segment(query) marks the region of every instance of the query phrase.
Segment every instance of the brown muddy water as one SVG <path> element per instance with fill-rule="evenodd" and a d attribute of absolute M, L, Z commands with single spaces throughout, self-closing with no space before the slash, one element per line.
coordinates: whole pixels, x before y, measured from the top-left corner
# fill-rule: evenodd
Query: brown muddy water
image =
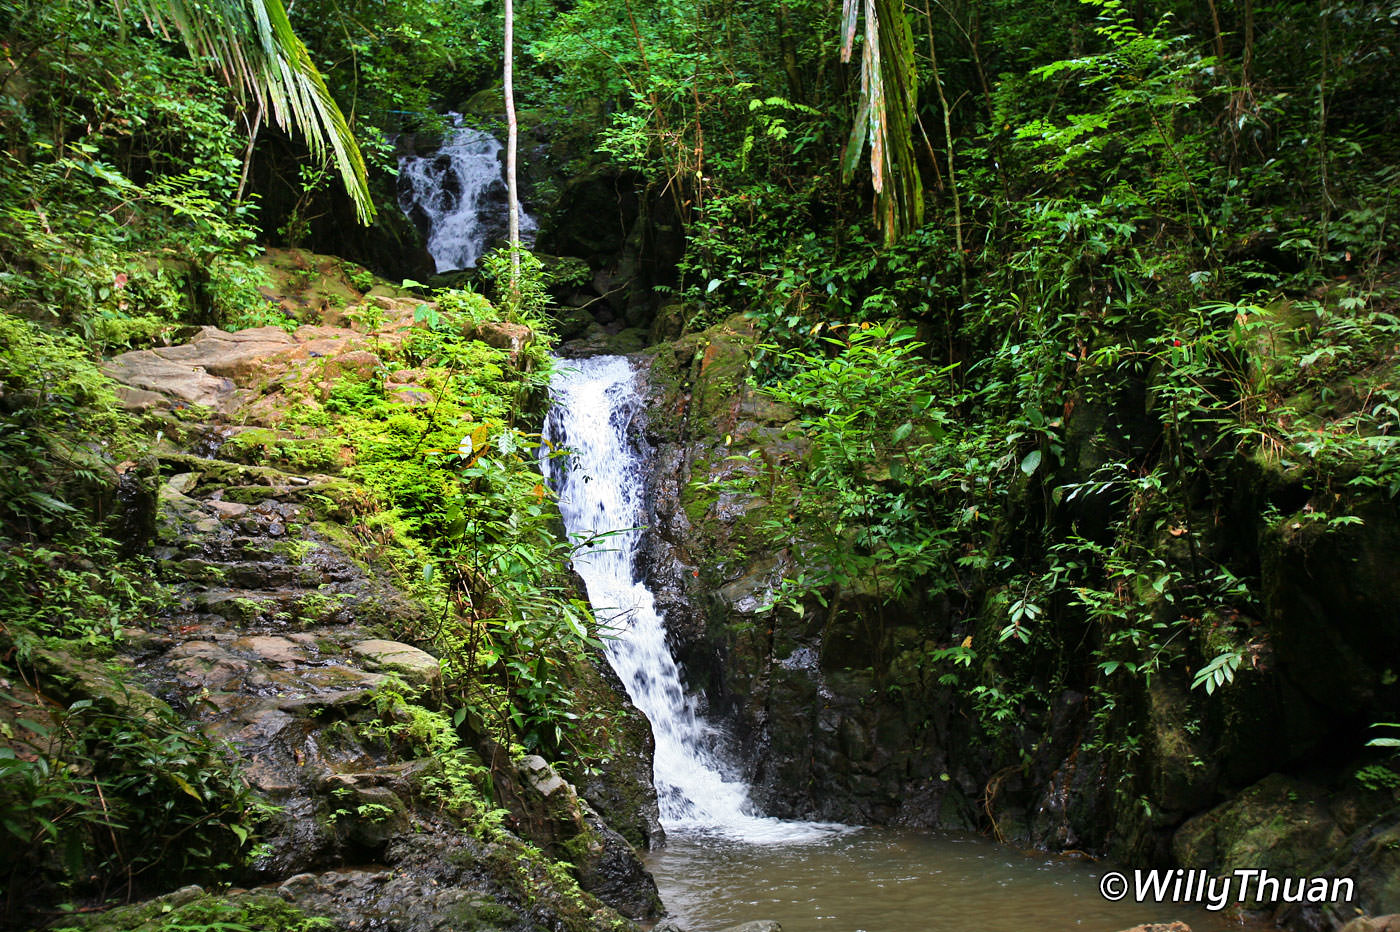
<path fill-rule="evenodd" d="M 690 932 L 714 932 L 753 919 L 779 920 L 784 932 L 1013 932 L 1073 930 L 1117 932 L 1142 923 L 1183 921 L 1195 932 L 1261 932 L 1274 928 L 1185 904 L 1142 904 L 1106 901 L 1099 891 L 1100 875 L 1113 867 L 1020 850 L 973 835 L 953 833 L 928 834 L 865 827 L 812 842 L 756 844 L 707 835 L 676 835 L 647 859 L 671 918 Z"/>

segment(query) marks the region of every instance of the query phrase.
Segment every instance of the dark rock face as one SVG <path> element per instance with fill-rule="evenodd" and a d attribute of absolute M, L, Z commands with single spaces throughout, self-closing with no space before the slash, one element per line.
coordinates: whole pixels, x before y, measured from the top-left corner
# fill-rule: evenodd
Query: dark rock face
<path fill-rule="evenodd" d="M 262 890 L 209 894 L 193 886 L 149 903 L 116 909 L 104 914 L 77 918 L 73 924 L 89 932 L 144 932 L 167 928 L 187 911 L 221 910 L 246 922 L 259 917 L 288 916 L 283 910 L 294 906 L 300 915 L 323 918 L 334 932 L 371 929 L 403 932 L 532 932 L 541 928 L 579 932 L 597 929 L 634 928 L 591 896 L 567 889 L 522 843 L 508 839 L 487 843 L 466 835 L 404 835 L 387 845 L 377 865 L 297 874 Z"/>
<path fill-rule="evenodd" d="M 1400 516 L 1392 503 L 1375 502 L 1357 512 L 1363 524 L 1331 529 L 1304 510 L 1263 530 L 1260 541 L 1261 573 L 1273 650 L 1277 662 L 1290 672 L 1290 678 L 1310 701 L 1331 715 L 1353 718 L 1364 709 L 1377 716 L 1400 708 L 1400 685 L 1385 675 L 1400 653 L 1400 574 L 1395 563 L 1400 550 Z"/>
<path fill-rule="evenodd" d="M 298 204 L 303 195 L 298 185 L 288 184 L 285 179 L 297 177 L 297 166 L 306 156 L 299 144 L 281 134 L 261 134 L 252 168 L 250 189 L 263 192 L 258 217 L 266 241 L 285 242 L 279 231 L 295 213 L 309 219 L 305 237 L 292 245 L 303 245 L 317 252 L 343 257 L 357 262 L 396 282 L 406 277 L 425 282 L 435 267 L 422 235 L 402 212 L 394 209 L 379 210 L 370 226 L 361 225 L 355 214 L 354 205 L 338 182 L 323 187 L 312 195 L 309 203 Z M 368 178 L 374 203 L 392 205 L 396 201 L 397 178 L 371 165 Z"/>
<path fill-rule="evenodd" d="M 619 712 L 611 723 L 582 726 L 596 745 L 603 746 L 612 741 L 618 752 L 602 766 L 572 776 L 579 795 L 620 835 L 637 850 L 652 850 L 664 847 L 665 833 L 660 823 L 659 806 L 653 781 L 654 737 L 646 717 L 627 699 L 625 688 L 600 651 L 591 664 L 580 666 L 576 686 L 582 706 L 591 708 L 619 704 Z"/>
<path fill-rule="evenodd" d="M 920 671 L 920 656 L 930 649 L 927 619 L 936 627 L 947 610 L 940 604 L 915 604 L 898 614 L 883 614 L 871 600 L 853 597 L 799 615 L 790 610 L 767 611 L 775 587 L 788 565 L 786 552 L 772 550 L 759 526 L 771 514 L 767 500 L 724 488 L 726 480 L 783 471 L 804 456 L 805 442 L 792 424 L 793 413 L 750 389 L 745 382 L 754 335 L 749 323 L 738 317 L 723 325 L 655 348 L 642 357 L 648 440 L 654 451 L 647 493 L 649 531 L 639 562 L 665 616 L 673 650 L 691 687 L 702 695 L 710 716 L 730 731 L 758 801 L 771 814 L 789 817 L 967 827 L 979 782 L 946 758 L 946 690 Z M 893 670 L 901 690 L 889 691 Z M 756 456 L 738 460 L 734 455 L 752 450 Z"/>
<path fill-rule="evenodd" d="M 636 919 L 653 919 L 661 914 L 661 904 L 654 882 L 639 862 L 632 846 L 580 797 L 575 789 L 537 755 L 523 759 L 512 781 L 497 784 L 515 818 L 518 832 L 538 844 L 549 856 L 573 865 L 581 887 L 608 903 L 624 915 Z"/>
<path fill-rule="evenodd" d="M 1354 790 L 1340 794 L 1308 781 L 1272 774 L 1230 800 L 1186 822 L 1176 833 L 1172 845 L 1177 861 L 1187 867 L 1208 867 L 1220 874 L 1242 869 L 1262 869 L 1277 877 L 1312 877 L 1349 878 L 1354 881 L 1357 905 L 1394 904 L 1400 896 L 1400 811 L 1391 792 Z M 1350 903 L 1341 907 L 1323 904 L 1283 904 L 1278 916 L 1291 928 L 1322 932 L 1338 928 L 1355 915 Z"/>
<path fill-rule="evenodd" d="M 343 480 L 276 475 L 276 471 L 184 457 L 162 487 L 157 554 L 181 597 L 165 638 L 146 638 L 152 657 L 143 663 L 140 675 L 157 693 L 237 748 L 256 792 L 281 809 L 263 838 L 268 851 L 257 867 L 260 879 L 270 880 L 384 858 L 391 844 L 424 828 L 424 815 L 413 811 L 424 781 L 438 770 L 432 759 L 397 760 L 391 747 L 367 738 L 363 726 L 374 721 L 378 690 L 392 674 L 431 705 L 443 682 L 437 659 L 419 648 L 382 635 L 423 629 L 422 609 L 328 534 L 327 503 L 354 491 Z M 513 784 L 518 833 L 574 865 L 583 888 L 608 897 L 626 914 L 645 919 L 660 911 L 654 886 L 630 845 L 579 799 L 573 788 L 535 758 L 544 775 L 527 774 Z M 361 894 L 339 880 L 312 885 L 330 899 Z M 249 487 L 270 496 L 250 506 L 235 503 Z"/>
<path fill-rule="evenodd" d="M 547 154 L 545 165 L 559 167 L 575 162 L 577 171 L 538 180 L 536 190 L 555 193 L 540 198 L 539 248 L 551 255 L 583 259 L 590 271 L 589 278 L 555 290 L 560 306 L 580 309 L 586 317 L 578 331 L 593 327 L 593 339 L 600 342 L 630 329 L 637 333 L 637 346 L 605 348 L 603 352 L 631 352 L 641 348 L 657 314 L 656 286 L 674 286 L 676 266 L 684 254 L 685 234 L 672 199 L 661 188 L 634 174 L 588 164 L 588 153 L 574 148 L 578 141 L 550 136 L 542 147 Z"/>

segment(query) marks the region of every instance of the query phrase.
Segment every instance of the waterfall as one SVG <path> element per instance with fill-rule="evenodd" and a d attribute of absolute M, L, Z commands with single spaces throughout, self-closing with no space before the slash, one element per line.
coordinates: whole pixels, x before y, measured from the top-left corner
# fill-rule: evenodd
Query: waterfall
<path fill-rule="evenodd" d="M 502 144 L 486 131 L 461 126 L 460 114 L 450 114 L 454 127 L 438 149 L 426 155 L 404 155 L 399 158 L 398 198 L 401 209 L 425 232 L 428 249 L 439 273 L 474 267 L 487 246 L 506 236 L 508 225 L 508 201 L 501 160 Z M 521 238 L 529 245 L 538 226 L 522 209 L 520 219 Z"/>
<path fill-rule="evenodd" d="M 695 699 L 685 693 L 676 664 L 667 646 L 663 621 L 648 587 L 637 579 L 635 556 L 642 537 L 645 450 L 634 420 L 641 406 L 631 365 L 621 356 L 559 361 L 550 387 L 554 404 L 547 419 L 540 466 L 555 490 L 565 527 L 576 545 L 573 566 L 585 583 L 596 618 L 605 627 L 607 656 L 636 706 L 649 718 L 655 738 L 654 777 L 664 827 L 668 832 L 714 834 L 751 842 L 818 840 L 828 836 L 840 826 L 784 821 L 757 815 L 744 781 L 726 773 L 717 753 L 723 736 L 697 712 Z M 563 456 L 549 457 L 549 448 L 569 451 Z"/>

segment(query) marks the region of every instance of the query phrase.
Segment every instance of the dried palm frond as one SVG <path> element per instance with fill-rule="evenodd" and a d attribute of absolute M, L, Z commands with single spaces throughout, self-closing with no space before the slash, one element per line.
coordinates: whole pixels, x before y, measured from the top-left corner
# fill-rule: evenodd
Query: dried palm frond
<path fill-rule="evenodd" d="M 861 78 L 856 117 L 841 160 L 843 180 L 849 183 L 868 140 L 877 220 L 888 243 L 922 223 L 924 205 L 922 187 L 912 143 L 911 122 L 915 106 L 915 78 L 912 34 L 899 0 L 843 0 L 841 61 L 850 62 L 862 6 L 865 26 L 861 60 Z"/>

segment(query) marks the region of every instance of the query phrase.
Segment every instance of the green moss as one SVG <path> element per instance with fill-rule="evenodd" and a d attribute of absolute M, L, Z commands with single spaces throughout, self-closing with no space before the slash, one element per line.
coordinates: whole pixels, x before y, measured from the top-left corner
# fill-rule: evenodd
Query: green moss
<path fill-rule="evenodd" d="M 340 610 L 347 602 L 353 600 L 353 596 L 343 593 L 311 593 L 300 598 L 295 605 L 294 614 L 301 622 L 314 623 L 323 621 Z"/>
<path fill-rule="evenodd" d="M 696 484 L 692 482 L 681 495 L 682 506 L 692 526 L 700 529 L 706 522 L 708 514 L 718 500 L 718 495 L 712 492 L 702 492 L 696 491 Z"/>
<path fill-rule="evenodd" d="M 219 454 L 221 458 L 249 465 L 261 465 L 298 474 L 338 471 L 340 466 L 339 454 L 340 440 L 327 437 L 294 437 L 270 428 L 250 428 L 241 431 L 228 439 L 220 449 Z"/>
<path fill-rule="evenodd" d="M 473 898 L 453 908 L 448 914 L 452 922 L 452 928 L 461 932 L 491 932 L 509 928 L 519 922 L 519 914 L 508 907 L 480 898 Z"/>
<path fill-rule="evenodd" d="M 338 927 L 329 920 L 309 916 L 277 895 L 265 893 L 244 893 L 233 895 L 204 894 L 199 888 L 193 887 L 140 904 L 115 908 L 102 913 L 80 917 L 54 932 L 187 932 L 198 929 L 256 929 L 260 932 L 330 932 Z"/>

